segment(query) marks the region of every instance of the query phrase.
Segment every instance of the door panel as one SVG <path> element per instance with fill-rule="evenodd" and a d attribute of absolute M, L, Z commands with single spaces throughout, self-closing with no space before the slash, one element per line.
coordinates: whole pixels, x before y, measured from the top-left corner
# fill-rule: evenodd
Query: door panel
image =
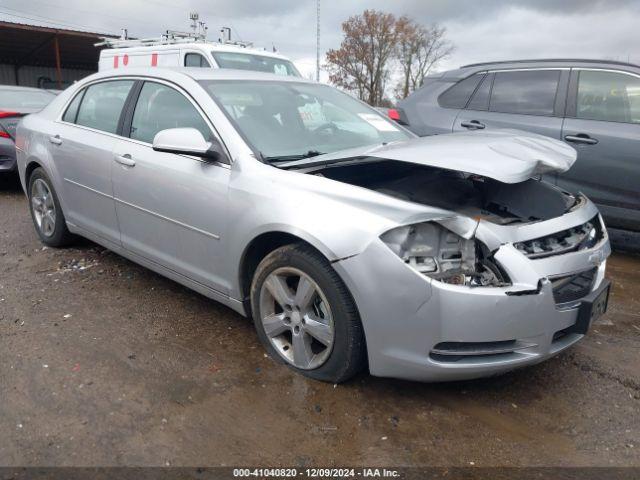
<path fill-rule="evenodd" d="M 78 94 L 71 103 L 63 117 L 63 122 L 56 123 L 55 132 L 50 138 L 52 145 L 51 151 L 58 170 L 62 178 L 62 195 L 64 199 L 66 219 L 71 223 L 84 228 L 108 240 L 119 243 L 119 233 L 114 204 L 111 177 L 113 151 L 118 139 L 117 134 L 123 107 L 135 82 L 131 80 L 119 80 L 102 82 L 91 85 Z"/>
<path fill-rule="evenodd" d="M 563 129 L 563 138 L 578 150 L 578 159 L 570 170 L 559 177 L 559 184 L 570 191 L 582 191 L 598 205 L 609 226 L 625 229 L 640 230 L 640 76 L 627 72 L 596 69 L 572 69 L 567 106 L 567 115 Z"/>
<path fill-rule="evenodd" d="M 115 150 L 113 176 L 114 193 L 123 246 L 133 252 L 224 293 L 228 293 L 230 286 L 228 280 L 223 278 L 219 267 L 222 255 L 221 238 L 226 230 L 227 212 L 227 193 L 230 170 L 220 164 L 204 162 L 190 157 L 154 151 L 151 146 L 131 141 L 121 140 Z M 135 165 L 131 166 L 116 162 L 116 156 L 127 156 Z"/>
<path fill-rule="evenodd" d="M 56 166 L 62 177 L 62 194 L 65 204 L 65 217 L 70 223 L 84 228 L 108 240 L 119 243 L 119 233 L 115 210 L 111 180 L 111 172 L 113 151 L 118 139 L 112 136 L 69 125 L 60 125 L 59 139 L 63 142 L 52 149 Z"/>
<path fill-rule="evenodd" d="M 608 225 L 612 227 L 640 230 L 640 124 L 630 124 L 568 118 L 564 121 L 563 137 L 587 137 L 598 142 L 594 144 L 569 142 L 578 152 L 578 159 L 572 168 L 558 177 L 558 184 L 571 192 L 581 191 L 597 204 L 606 218 Z"/>

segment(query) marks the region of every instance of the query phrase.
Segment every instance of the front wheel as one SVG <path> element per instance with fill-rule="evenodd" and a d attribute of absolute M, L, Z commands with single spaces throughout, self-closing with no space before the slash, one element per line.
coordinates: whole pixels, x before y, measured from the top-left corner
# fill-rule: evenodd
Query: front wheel
<path fill-rule="evenodd" d="M 347 288 L 328 262 L 319 252 L 305 245 L 295 244 L 279 248 L 264 258 L 257 268 L 251 287 L 251 302 L 254 321 L 259 338 L 272 357 L 304 375 L 316 379 L 336 383 L 345 381 L 360 371 L 366 364 L 366 351 L 363 330 L 355 304 Z"/>

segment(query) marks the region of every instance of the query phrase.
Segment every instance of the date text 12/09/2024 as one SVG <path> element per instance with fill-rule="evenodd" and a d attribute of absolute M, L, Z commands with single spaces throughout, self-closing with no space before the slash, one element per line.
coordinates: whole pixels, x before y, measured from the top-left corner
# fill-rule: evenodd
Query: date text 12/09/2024
<path fill-rule="evenodd" d="M 249 477 L 268 478 L 266 477 L 279 478 L 293 478 L 297 477 L 316 478 L 395 478 L 401 476 L 397 470 L 382 468 L 362 468 L 358 469 L 350 468 L 306 468 L 302 470 L 298 470 L 294 468 L 260 468 L 250 469 L 246 469 L 233 469 L 233 476 L 236 478 Z"/>

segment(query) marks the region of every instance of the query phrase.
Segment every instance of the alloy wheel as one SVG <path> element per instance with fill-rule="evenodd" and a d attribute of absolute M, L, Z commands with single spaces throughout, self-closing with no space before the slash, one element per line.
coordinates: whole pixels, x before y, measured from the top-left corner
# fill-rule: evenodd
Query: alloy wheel
<path fill-rule="evenodd" d="M 283 359 L 298 368 L 308 370 L 318 368 L 326 362 L 331 353 L 335 335 L 334 322 L 329 303 L 319 286 L 305 273 L 295 268 L 283 267 L 275 270 L 269 274 L 261 286 L 260 297 L 260 317 L 264 331 L 271 344 Z"/>
<path fill-rule="evenodd" d="M 36 224 L 38 229 L 45 237 L 49 237 L 53 236 L 55 232 L 56 216 L 56 212 L 55 203 L 50 188 L 44 180 L 38 178 L 33 183 L 31 190 L 31 206 Z"/>

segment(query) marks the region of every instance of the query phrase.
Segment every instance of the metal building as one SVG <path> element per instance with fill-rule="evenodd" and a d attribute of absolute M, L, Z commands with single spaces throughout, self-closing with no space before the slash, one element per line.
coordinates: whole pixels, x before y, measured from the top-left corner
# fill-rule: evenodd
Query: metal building
<path fill-rule="evenodd" d="M 79 79 L 97 71 L 100 48 L 93 45 L 105 37 L 117 38 L 119 36 L 101 33 L 66 29 L 48 26 L 18 23 L 2 20 L 0 24 L 0 84 L 20 85 L 43 88 L 62 89 Z"/>

